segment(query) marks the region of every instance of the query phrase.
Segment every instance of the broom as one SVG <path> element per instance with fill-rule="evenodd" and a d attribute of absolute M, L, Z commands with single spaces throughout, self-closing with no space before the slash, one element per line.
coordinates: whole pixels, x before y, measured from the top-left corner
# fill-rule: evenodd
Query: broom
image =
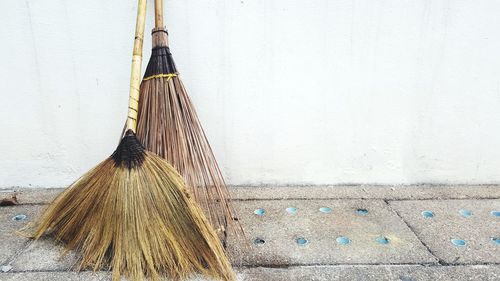
<path fill-rule="evenodd" d="M 43 214 L 32 237 L 38 239 L 45 234 L 51 234 L 54 239 L 65 244 L 65 251 L 76 250 L 79 254 L 78 270 L 89 268 L 96 270 L 112 268 L 112 280 L 119 280 L 122 275 L 134 280 L 142 280 L 146 277 L 156 281 L 165 276 L 175 280 L 188 278 L 194 271 L 213 278 L 224 280 L 235 280 L 234 273 L 216 234 L 210 226 L 201 209 L 188 195 L 182 179 L 173 167 L 160 157 L 145 150 L 135 136 L 137 108 L 146 6 L 146 0 L 139 0 L 132 65 L 128 116 L 126 124 L 126 132 L 113 154 L 84 175 L 58 196 Z"/>
<path fill-rule="evenodd" d="M 176 168 L 183 177 L 194 198 L 202 207 L 213 226 L 217 229 L 220 239 L 225 243 L 227 235 L 228 224 L 235 226 L 231 228 L 235 234 L 243 234 L 242 228 L 234 218 L 235 213 L 229 202 L 229 193 L 218 165 L 192 103 L 180 78 L 170 51 L 168 41 L 168 34 L 163 24 L 163 0 L 155 0 L 155 27 L 152 32 L 152 54 L 149 62 L 140 88 L 141 92 L 139 102 L 137 137 L 147 150 L 151 151 L 164 158 Z"/>

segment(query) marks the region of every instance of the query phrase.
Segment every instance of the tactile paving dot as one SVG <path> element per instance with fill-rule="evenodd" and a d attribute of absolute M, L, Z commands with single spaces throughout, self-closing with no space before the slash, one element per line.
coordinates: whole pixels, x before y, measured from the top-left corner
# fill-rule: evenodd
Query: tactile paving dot
<path fill-rule="evenodd" d="M 380 200 L 256 200 L 254 201 L 233 201 L 241 223 L 246 233 L 246 241 L 230 235 L 228 243 L 228 250 L 235 264 L 250 265 L 322 264 L 350 264 L 354 263 L 367 264 L 390 263 L 433 263 L 437 262 L 396 213 L 392 211 L 386 203 Z M 265 244 L 254 244 L 254 238 L 266 237 Z M 265 216 L 259 216 L 254 214 L 255 209 L 265 209 Z M 291 206 L 301 211 L 292 215 L 286 210 Z M 381 236 L 387 243 L 377 241 Z"/>
<path fill-rule="evenodd" d="M 432 218 L 434 217 L 434 213 L 431 211 L 425 210 L 427 211 L 422 211 L 422 216 L 426 218 Z"/>
<path fill-rule="evenodd" d="M 262 208 L 258 208 L 254 210 L 254 214 L 259 216 L 263 216 L 265 214 L 265 210 Z"/>
<path fill-rule="evenodd" d="M 413 200 L 411 201 L 391 201 L 390 205 L 397 211 L 418 236 L 430 249 L 435 255 L 446 263 L 455 264 L 484 263 L 500 263 L 500 247 L 493 242 L 492 237 L 498 236 L 500 232 L 500 220 L 491 215 L 492 210 L 500 210 L 500 200 L 494 200 Z M 431 210 L 440 216 L 435 216 L 431 219 L 421 216 L 427 210 Z"/>

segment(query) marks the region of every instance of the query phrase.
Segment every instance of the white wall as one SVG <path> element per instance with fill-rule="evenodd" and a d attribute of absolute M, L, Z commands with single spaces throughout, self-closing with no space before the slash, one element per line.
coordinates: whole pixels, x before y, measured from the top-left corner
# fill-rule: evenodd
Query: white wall
<path fill-rule="evenodd" d="M 166 0 L 166 22 L 169 26 L 172 50 L 225 175 L 231 184 L 324 184 L 349 183 L 500 183 L 500 1 L 494 0 L 310 0 Z M 0 187 L 17 186 L 49 187 L 66 185 L 111 153 L 116 145 L 125 118 L 136 0 L 95 0 L 77 1 L 55 0 L 1 0 L 0 5 L 0 77 L 2 108 L 0 112 L 1 137 Z M 152 22 L 152 1 L 150 1 L 148 27 L 150 31 Z M 149 35 L 145 45 L 146 60 L 150 53 Z"/>

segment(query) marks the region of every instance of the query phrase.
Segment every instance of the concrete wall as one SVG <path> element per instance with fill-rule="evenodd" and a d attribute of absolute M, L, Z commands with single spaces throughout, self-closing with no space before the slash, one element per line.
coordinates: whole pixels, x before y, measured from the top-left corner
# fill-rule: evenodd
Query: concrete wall
<path fill-rule="evenodd" d="M 228 182 L 232 184 L 322 184 L 351 183 L 500 183 L 500 2 L 495 0 L 466 1 L 462 0 L 307 0 L 167 0 L 165 9 L 173 53 Z M 0 186 L 65 186 L 112 152 L 117 143 L 126 112 L 130 63 L 136 4 L 134 0 L 97 0 L 77 1 L 55 0 L 1 0 L 0 5 L 0 78 L 2 107 L 0 117 L 2 129 L 0 167 Z M 152 0 L 149 13 L 148 31 L 152 26 Z M 149 35 L 145 47 L 145 56 L 150 56 Z"/>

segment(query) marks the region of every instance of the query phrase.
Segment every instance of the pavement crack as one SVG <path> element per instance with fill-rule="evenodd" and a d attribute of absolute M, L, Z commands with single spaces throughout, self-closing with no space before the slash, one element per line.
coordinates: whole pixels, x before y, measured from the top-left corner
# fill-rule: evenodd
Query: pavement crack
<path fill-rule="evenodd" d="M 443 265 L 444 265 L 444 261 L 437 256 L 432 250 L 419 236 L 415 230 L 401 215 L 396 209 L 392 208 L 392 207 L 389 200 L 385 199 L 384 202 L 391 211 L 396 214 L 401 221 L 406 225 L 415 236 L 417 239 L 427 250 L 433 257 L 437 262 L 438 264 Z"/>

